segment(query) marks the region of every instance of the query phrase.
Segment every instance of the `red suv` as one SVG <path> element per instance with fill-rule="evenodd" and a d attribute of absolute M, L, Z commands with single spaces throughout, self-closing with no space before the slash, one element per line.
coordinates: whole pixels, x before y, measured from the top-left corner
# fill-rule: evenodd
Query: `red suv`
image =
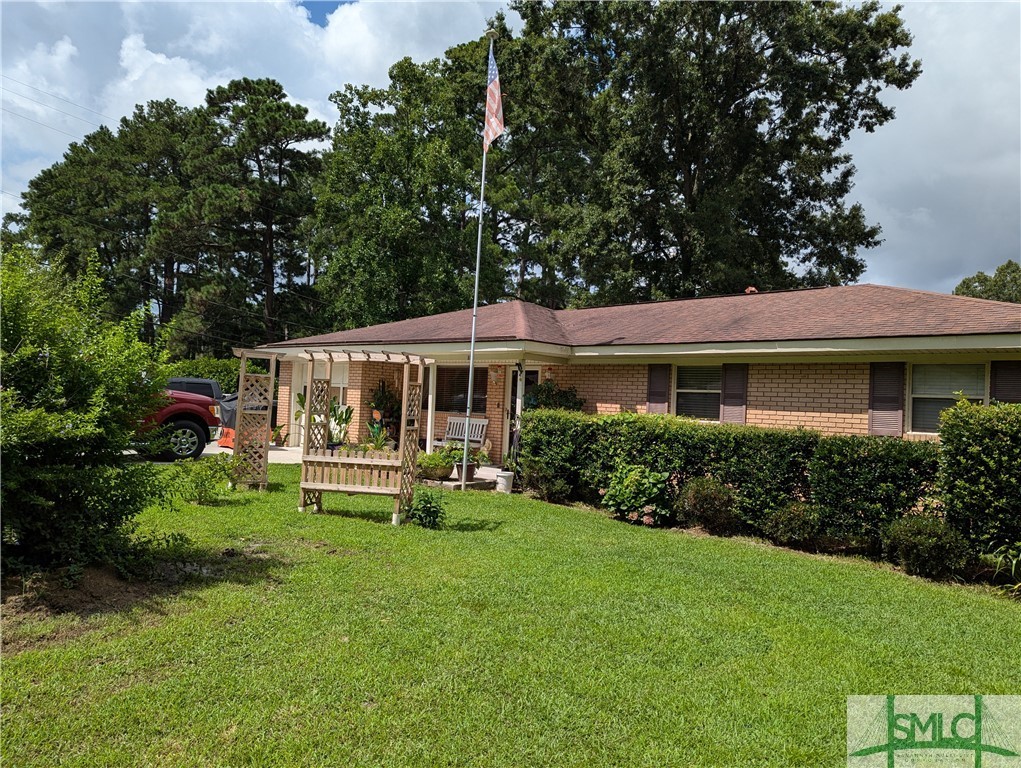
<path fill-rule="evenodd" d="M 166 390 L 166 395 L 169 402 L 152 417 L 151 422 L 162 428 L 170 445 L 160 454 L 160 458 L 170 461 L 179 459 L 198 458 L 202 453 L 207 443 L 219 436 L 220 426 L 220 412 L 218 402 L 211 397 L 177 390 Z"/>

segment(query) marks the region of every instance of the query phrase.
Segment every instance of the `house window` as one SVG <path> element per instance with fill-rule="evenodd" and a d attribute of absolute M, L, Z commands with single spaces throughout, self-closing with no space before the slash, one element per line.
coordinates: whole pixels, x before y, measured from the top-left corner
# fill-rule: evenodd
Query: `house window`
<path fill-rule="evenodd" d="M 468 382 L 468 367 L 438 367 L 436 378 L 436 411 L 442 412 L 465 413 L 466 409 Z M 488 381 L 487 369 L 483 367 L 476 367 L 474 372 L 472 413 L 484 413 L 486 408 Z M 423 389 L 423 404 L 428 403 L 429 393 L 429 379 L 427 375 Z"/>
<path fill-rule="evenodd" d="M 719 421 L 722 383 L 722 366 L 677 366 L 675 414 L 705 420 Z"/>
<path fill-rule="evenodd" d="M 954 405 L 958 398 L 958 393 L 963 393 L 968 400 L 977 403 L 985 403 L 986 379 L 986 368 L 985 364 L 931 365 L 912 365 L 911 382 L 911 432 L 935 433 L 939 431 L 940 412 Z"/>

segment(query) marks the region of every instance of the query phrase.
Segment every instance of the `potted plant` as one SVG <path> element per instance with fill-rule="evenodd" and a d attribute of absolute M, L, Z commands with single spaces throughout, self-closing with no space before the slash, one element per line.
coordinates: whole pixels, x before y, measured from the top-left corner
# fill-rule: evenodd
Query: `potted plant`
<path fill-rule="evenodd" d="M 304 417 L 306 406 L 306 398 L 304 392 L 300 392 L 295 395 L 296 403 L 296 407 L 293 416 L 295 423 L 295 427 L 302 430 L 304 429 Z"/>
<path fill-rule="evenodd" d="M 353 408 L 349 406 L 342 406 L 337 399 L 332 399 L 330 405 L 329 432 L 328 447 L 333 448 L 339 447 L 347 443 L 350 425 L 353 418 Z"/>
<path fill-rule="evenodd" d="M 278 446 L 285 445 L 286 439 L 283 434 L 284 425 L 279 425 L 273 428 L 271 436 L 271 444 Z"/>
<path fill-rule="evenodd" d="M 429 480 L 446 480 L 450 478 L 454 470 L 454 462 L 446 451 L 438 451 L 430 454 L 420 452 L 417 457 L 417 464 L 420 477 Z"/>
<path fill-rule="evenodd" d="M 381 380 L 366 404 L 373 413 L 374 420 L 380 421 L 389 431 L 398 425 L 401 417 L 402 405 L 400 396 L 388 387 L 385 380 Z"/>
<path fill-rule="evenodd" d="M 490 460 L 488 455 L 483 449 L 470 448 L 468 458 L 464 479 L 470 483 L 474 479 L 475 471 L 480 463 L 486 463 Z M 464 453 L 463 444 L 454 444 L 444 448 L 444 453 L 447 453 L 454 462 L 454 466 L 460 479 L 463 466 Z"/>
<path fill-rule="evenodd" d="M 392 450 L 392 442 L 385 426 L 381 421 L 368 421 L 367 425 L 369 436 L 367 446 L 369 450 L 377 451 Z"/>

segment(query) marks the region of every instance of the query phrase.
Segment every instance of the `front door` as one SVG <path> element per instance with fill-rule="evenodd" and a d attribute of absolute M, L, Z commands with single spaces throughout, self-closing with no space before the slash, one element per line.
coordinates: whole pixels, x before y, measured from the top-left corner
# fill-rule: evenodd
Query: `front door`
<path fill-rule="evenodd" d="M 510 381 L 509 405 L 508 412 L 509 455 L 516 456 L 519 438 L 520 413 L 522 409 L 524 399 L 539 381 L 539 368 L 525 368 L 522 374 L 516 368 L 512 370 Z"/>

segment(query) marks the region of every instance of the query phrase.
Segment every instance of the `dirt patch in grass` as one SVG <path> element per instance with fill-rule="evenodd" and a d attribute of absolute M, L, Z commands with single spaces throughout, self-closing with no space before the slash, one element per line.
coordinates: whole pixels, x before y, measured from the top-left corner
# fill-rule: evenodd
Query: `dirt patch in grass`
<path fill-rule="evenodd" d="M 0 634 L 4 653 L 14 653 L 75 638 L 95 628 L 92 617 L 123 612 L 140 605 L 159 615 L 158 600 L 163 597 L 221 582 L 250 583 L 259 580 L 278 580 L 273 571 L 287 563 L 264 549 L 262 542 L 248 542 L 238 547 L 231 547 L 215 552 L 191 552 L 187 558 L 158 562 L 146 578 L 124 579 L 111 567 L 89 567 L 81 570 L 61 569 L 49 573 L 6 577 L 0 584 Z"/>
<path fill-rule="evenodd" d="M 298 540 L 300 544 L 328 555 L 339 557 L 350 557 L 362 554 L 359 550 L 349 549 L 338 547 L 327 541 L 320 540 L 314 541 L 302 538 Z"/>
<path fill-rule="evenodd" d="M 151 599 L 156 592 L 155 585 L 122 580 L 112 568 L 90 567 L 79 573 L 70 572 L 66 569 L 25 578 L 15 577 L 4 579 L 2 587 L 2 638 L 4 653 L 16 653 L 39 646 L 68 641 L 89 631 L 88 617 L 98 614 L 122 611 Z"/>

